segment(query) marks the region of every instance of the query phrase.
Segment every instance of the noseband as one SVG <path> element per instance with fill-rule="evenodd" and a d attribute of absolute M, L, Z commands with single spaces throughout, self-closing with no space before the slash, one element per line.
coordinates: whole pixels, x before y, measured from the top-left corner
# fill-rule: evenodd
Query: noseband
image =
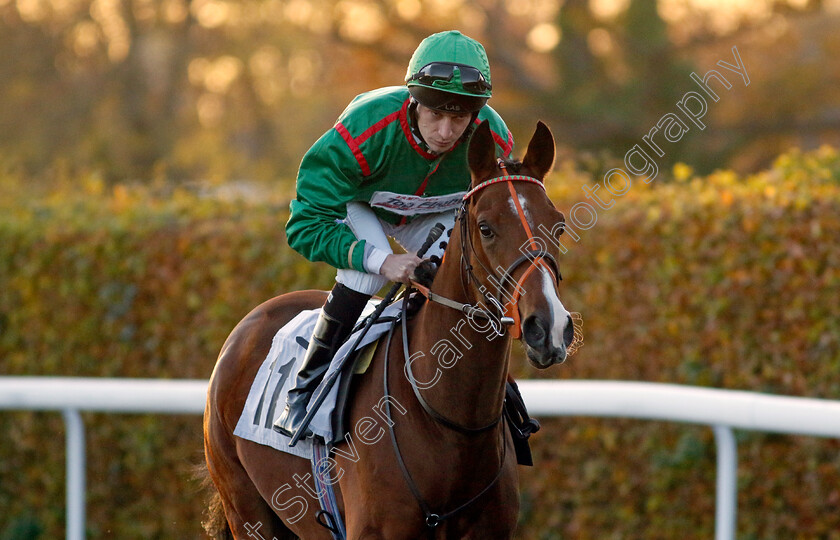
<path fill-rule="evenodd" d="M 546 270 L 553 276 L 556 284 L 562 279 L 556 260 L 550 253 L 540 247 L 532 232 L 520 203 L 514 182 L 525 182 L 536 184 L 545 189 L 543 182 L 533 177 L 515 174 L 506 174 L 482 182 L 465 194 L 458 218 L 460 222 L 462 242 L 466 242 L 468 249 L 462 249 L 461 260 L 462 268 L 467 271 L 468 281 L 477 280 L 470 259 L 475 259 L 494 284 L 496 289 L 492 295 L 485 285 L 479 286 L 479 291 L 489 305 L 493 306 L 502 315 L 501 322 L 509 326 L 509 331 L 512 338 L 518 340 L 521 336 L 521 328 L 518 304 L 523 289 L 522 284 L 536 267 L 541 267 Z M 523 254 L 507 267 L 499 277 L 495 271 L 487 268 L 477 257 L 468 228 L 467 209 L 468 203 L 475 194 L 486 187 L 506 181 L 522 226 L 529 239 L 520 249 Z M 513 280 L 513 273 L 525 262 L 531 263 L 517 282 Z M 513 291 L 508 294 L 506 289 L 509 282 L 513 284 Z M 499 166 L 505 171 L 505 164 L 499 159 Z M 503 304 L 502 299 L 508 300 Z"/>

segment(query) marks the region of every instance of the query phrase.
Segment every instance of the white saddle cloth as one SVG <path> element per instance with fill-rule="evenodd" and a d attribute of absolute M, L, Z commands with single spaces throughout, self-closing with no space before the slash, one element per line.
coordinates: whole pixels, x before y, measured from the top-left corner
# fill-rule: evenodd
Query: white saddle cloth
<path fill-rule="evenodd" d="M 288 391 L 292 387 L 321 309 L 302 311 L 275 334 L 270 351 L 257 372 L 241 415 L 234 431 L 236 436 L 308 459 L 312 459 L 312 440 L 299 440 L 295 447 L 289 447 L 290 438 L 272 429 L 274 421 L 283 409 Z M 313 434 L 328 442 L 335 439 L 333 420 L 336 404 L 339 384 L 334 384 L 309 426 Z M 402 301 L 397 301 L 385 309 L 381 320 L 372 325 L 356 350 L 360 350 L 375 341 L 389 329 L 391 323 L 388 319 L 399 314 Z M 328 379 L 347 355 L 352 353 L 351 349 L 357 338 L 358 332 L 350 337 L 334 356 L 324 380 Z M 359 320 L 364 318 L 375 309 L 378 300 L 369 302 Z M 313 394 L 312 405 L 323 388 L 319 387 Z"/>

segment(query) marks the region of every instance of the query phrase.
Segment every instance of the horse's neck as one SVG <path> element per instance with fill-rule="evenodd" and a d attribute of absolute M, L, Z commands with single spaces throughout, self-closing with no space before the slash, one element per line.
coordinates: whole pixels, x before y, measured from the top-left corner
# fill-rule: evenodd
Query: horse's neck
<path fill-rule="evenodd" d="M 424 397 L 433 408 L 451 420 L 469 426 L 485 425 L 499 415 L 504 397 L 504 386 L 508 372 L 509 338 L 497 336 L 487 321 L 480 318 L 471 319 L 461 312 L 428 300 L 416 317 L 410 331 L 410 350 L 412 371 Z M 459 243 L 454 235 L 444 263 L 438 271 L 432 291 L 457 302 L 473 304 L 473 300 L 462 284 Z"/>

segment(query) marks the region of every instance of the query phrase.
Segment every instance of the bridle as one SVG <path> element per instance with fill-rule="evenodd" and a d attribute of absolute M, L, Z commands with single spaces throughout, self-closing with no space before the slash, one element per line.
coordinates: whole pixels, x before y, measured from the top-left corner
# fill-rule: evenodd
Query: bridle
<path fill-rule="evenodd" d="M 461 274 L 462 286 L 466 289 L 471 281 L 478 283 L 471 260 L 475 260 L 487 275 L 497 279 L 495 293 L 491 294 L 485 285 L 480 285 L 477 290 L 494 311 L 448 299 L 430 291 L 428 287 L 412 282 L 411 286 L 417 289 L 431 301 L 459 310 L 470 316 L 479 316 L 492 322 L 498 336 L 503 336 L 505 331 L 501 325 L 508 325 L 511 338 L 517 339 L 521 337 L 521 329 L 518 302 L 523 290 L 521 285 L 535 268 L 540 267 L 548 271 L 558 282 L 561 278 L 555 258 L 539 246 L 533 235 L 520 203 L 514 182 L 526 182 L 544 186 L 540 180 L 529 176 L 514 174 L 507 174 L 482 182 L 465 194 L 458 215 L 462 245 L 461 254 Z M 506 181 L 523 228 L 528 236 L 527 250 L 511 264 L 497 278 L 497 273 L 488 269 L 478 257 L 469 235 L 468 216 L 468 205 L 474 195 L 486 187 Z M 384 405 L 390 437 L 397 461 L 408 486 L 425 517 L 425 523 L 431 535 L 437 526 L 477 501 L 497 483 L 503 473 L 507 447 L 504 425 L 501 432 L 503 452 L 501 456 L 498 470 L 491 481 L 481 491 L 453 510 L 439 514 L 433 512 L 414 481 L 404 461 L 397 441 L 390 409 L 390 400 L 386 399 L 390 394 L 388 377 L 390 350 L 395 325 L 393 324 L 385 341 L 383 385 Z M 461 434 L 472 435 L 484 432 L 498 425 L 504 415 L 504 405 L 498 416 L 488 424 L 477 427 L 464 426 L 447 418 L 434 409 L 423 397 L 411 370 L 407 322 L 407 297 L 401 315 L 403 348 L 407 377 L 418 401 L 429 416 L 442 425 Z M 512 282 L 515 286 L 510 299 L 503 305 L 501 301 L 507 282 Z M 532 262 L 517 282 L 513 280 L 513 274 L 524 262 Z M 500 167 L 505 170 L 504 162 L 499 160 Z"/>
<path fill-rule="evenodd" d="M 476 280 L 470 260 L 471 254 L 487 275 L 495 279 L 496 287 L 495 295 L 489 295 L 486 286 L 480 286 L 478 290 L 491 305 L 503 307 L 503 316 L 512 320 L 508 331 L 513 339 L 518 339 L 522 336 L 518 303 L 523 289 L 522 284 L 537 267 L 547 270 L 557 284 L 562 278 L 556 260 L 552 255 L 540 247 L 535 238 L 520 202 L 514 182 L 525 182 L 538 185 L 544 190 L 544 183 L 538 179 L 529 176 L 516 174 L 505 174 L 482 182 L 466 193 L 459 217 L 462 239 L 467 244 L 468 250 L 462 249 L 462 268 L 467 272 L 469 280 Z M 506 182 L 522 226 L 527 235 L 527 251 L 524 244 L 520 248 L 521 254 L 499 277 L 494 271 L 487 268 L 475 255 L 475 249 L 468 231 L 467 206 L 474 195 L 489 186 Z M 531 262 L 519 280 L 514 282 L 512 278 L 514 272 L 525 262 Z M 514 288 L 508 301 L 503 306 L 501 302 L 507 283 L 514 283 Z M 502 170 L 506 171 L 506 164 L 501 159 L 497 162 Z"/>
<path fill-rule="evenodd" d="M 513 182 L 529 182 L 544 187 L 543 182 L 533 177 L 515 174 L 509 174 L 490 179 L 481 183 L 465 194 L 457 219 L 460 223 L 462 247 L 461 252 L 461 281 L 465 290 L 471 281 L 478 282 L 470 260 L 475 259 L 481 267 L 491 278 L 497 276 L 477 256 L 469 234 L 467 205 L 476 193 L 489 186 L 503 182 L 507 183 L 521 222 L 528 237 L 528 250 L 509 265 L 495 282 L 497 290 L 492 295 L 485 285 L 479 285 L 478 290 L 487 304 L 494 307 L 492 311 L 469 304 L 458 302 L 434 293 L 427 287 L 412 281 L 411 286 L 417 289 L 429 300 L 465 313 L 468 317 L 477 316 L 488 320 L 498 337 L 505 335 L 504 325 L 508 326 L 508 331 L 513 339 L 521 338 L 521 328 L 518 304 L 523 289 L 521 285 L 534 269 L 540 266 L 554 276 L 556 282 L 562 279 L 555 258 L 537 244 L 519 201 Z M 493 428 L 501 420 L 501 414 L 489 423 L 478 427 L 465 426 L 447 418 L 432 407 L 421 394 L 412 370 L 408 342 L 406 302 L 403 302 L 402 329 L 403 351 L 406 361 L 406 374 L 416 398 L 426 413 L 443 426 L 463 434 L 477 434 Z M 503 305 L 501 300 L 506 291 L 505 286 L 511 281 L 515 286 L 509 300 Z M 531 263 L 517 282 L 512 277 L 514 272 L 523 264 L 530 261 Z M 499 166 L 504 170 L 505 164 L 499 159 Z"/>
<path fill-rule="evenodd" d="M 473 305 L 456 302 L 431 292 L 428 287 L 413 283 L 411 284 L 431 301 L 459 310 L 470 316 L 478 316 L 488 320 L 499 337 L 505 334 L 505 325 L 509 334 L 513 339 L 519 339 L 521 335 L 521 324 L 518 304 L 523 290 L 522 284 L 533 271 L 539 267 L 549 272 L 557 284 L 562 278 L 556 260 L 553 255 L 543 249 L 535 238 L 520 202 L 514 182 L 525 182 L 535 184 L 545 189 L 543 182 L 534 177 L 516 174 L 505 174 L 480 183 L 465 194 L 456 219 L 459 223 L 462 244 L 461 257 L 462 286 L 466 290 L 471 282 L 480 283 L 474 272 L 473 259 L 482 269 L 495 289 L 491 291 L 486 285 L 478 285 L 478 293 L 483 297 L 485 309 Z M 469 232 L 468 206 L 474 195 L 489 186 L 506 182 L 522 226 L 529 239 L 519 248 L 522 254 L 505 269 L 497 268 L 502 271 L 500 276 L 496 271 L 490 269 L 478 258 Z M 514 282 L 513 273 L 527 261 L 531 263 L 519 279 Z M 500 158 L 499 167 L 506 172 L 506 164 Z M 508 284 L 513 284 L 512 291 L 507 293 Z M 490 307 L 492 311 L 485 308 Z"/>

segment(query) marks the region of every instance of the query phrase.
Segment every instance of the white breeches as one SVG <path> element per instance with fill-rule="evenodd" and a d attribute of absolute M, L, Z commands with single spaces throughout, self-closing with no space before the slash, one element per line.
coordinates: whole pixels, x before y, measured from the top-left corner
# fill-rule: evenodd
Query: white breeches
<path fill-rule="evenodd" d="M 404 225 L 393 225 L 378 218 L 368 204 L 355 202 L 347 203 L 347 217 L 345 221 L 359 240 L 364 240 L 373 247 L 370 254 L 366 251 L 366 269 L 370 272 L 374 271 L 372 266 L 378 269 L 387 254 L 393 253 L 388 237 L 393 237 L 408 253 L 417 252 L 427 237 L 429 232 L 436 223 L 444 224 L 446 232 L 451 232 L 454 225 L 456 212 L 452 210 L 440 213 L 423 215 Z M 367 273 L 349 269 L 338 269 L 336 281 L 357 292 L 373 295 L 381 289 L 389 280 L 376 273 Z M 441 244 L 449 239 L 445 233 L 438 242 L 433 244 L 425 254 L 425 259 L 435 255 L 442 256 L 444 249 Z"/>

